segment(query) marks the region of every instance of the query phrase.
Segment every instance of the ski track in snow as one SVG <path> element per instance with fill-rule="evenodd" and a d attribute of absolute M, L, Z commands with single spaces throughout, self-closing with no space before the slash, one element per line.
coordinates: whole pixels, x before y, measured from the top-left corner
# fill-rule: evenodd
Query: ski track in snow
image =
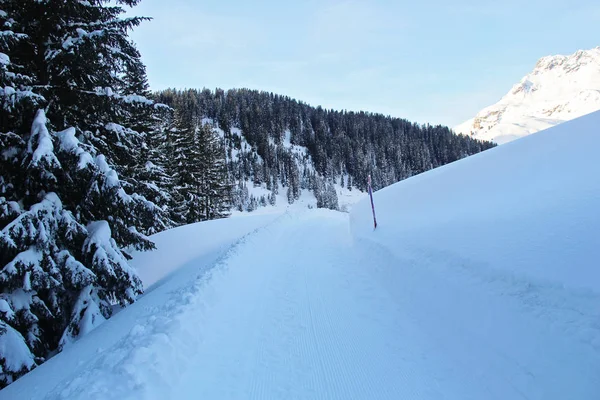
<path fill-rule="evenodd" d="M 209 269 L 189 270 L 189 279 L 172 292 L 165 304 L 148 307 L 145 316 L 120 340 L 107 349 L 99 349 L 98 356 L 48 392 L 45 399 L 399 399 L 588 399 L 594 392 L 600 396 L 600 315 L 598 294 L 566 292 L 560 287 L 534 285 L 467 265 L 469 261 L 423 249 L 398 248 L 392 253 L 373 241 L 351 238 L 347 214 L 318 210 L 285 216 L 241 239 Z"/>

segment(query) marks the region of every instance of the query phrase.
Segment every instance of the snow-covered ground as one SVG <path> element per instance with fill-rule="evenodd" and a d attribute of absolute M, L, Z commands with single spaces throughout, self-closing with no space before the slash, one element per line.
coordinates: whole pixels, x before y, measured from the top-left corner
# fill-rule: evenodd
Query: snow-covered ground
<path fill-rule="evenodd" d="M 0 399 L 490 399 L 600 399 L 600 241 L 600 183 L 595 152 L 600 144 L 600 112 L 417 176 L 375 193 L 379 227 L 373 231 L 369 201 L 359 202 L 349 214 L 325 210 L 296 209 L 280 214 L 231 219 L 177 229 L 161 234 L 155 257 L 139 254 L 133 261 L 151 290 L 139 300 L 46 363 L 1 392 Z"/>

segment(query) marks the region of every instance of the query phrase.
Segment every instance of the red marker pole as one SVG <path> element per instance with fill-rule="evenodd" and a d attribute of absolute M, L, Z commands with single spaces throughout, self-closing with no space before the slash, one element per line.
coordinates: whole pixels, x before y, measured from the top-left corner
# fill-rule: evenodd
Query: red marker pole
<path fill-rule="evenodd" d="M 377 224 L 375 211 L 373 197 L 372 192 L 371 181 L 371 177 L 369 174 L 368 179 L 368 190 L 371 202 L 373 216 L 374 224 L 374 229 L 378 228 L 377 227 Z"/>

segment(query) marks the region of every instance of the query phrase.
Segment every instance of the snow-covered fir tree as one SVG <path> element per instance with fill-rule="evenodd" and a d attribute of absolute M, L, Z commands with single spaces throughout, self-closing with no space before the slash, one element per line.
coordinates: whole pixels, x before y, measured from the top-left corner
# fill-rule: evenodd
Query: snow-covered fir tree
<path fill-rule="evenodd" d="M 208 220 L 226 217 L 230 214 L 231 204 L 232 185 L 229 183 L 229 179 L 225 162 L 225 152 L 221 142 L 213 128 L 208 124 L 201 124 L 197 129 L 197 146 L 199 147 L 200 161 L 200 175 L 198 179 L 201 208 L 201 220 Z"/>
<path fill-rule="evenodd" d="M 130 184 L 135 188 L 135 192 L 142 195 L 157 206 L 155 217 L 143 232 L 147 234 L 152 234 L 177 225 L 171 218 L 170 208 L 173 203 L 172 193 L 173 189 L 173 179 L 169 172 L 169 128 L 171 122 L 173 111 L 165 106 L 160 106 L 151 114 L 149 121 L 149 125 L 145 126 L 145 139 L 136 155 L 137 161 L 129 179 Z"/>
<path fill-rule="evenodd" d="M 0 40 L 0 145 L 0 387 L 7 384 L 110 316 L 113 304 L 130 304 L 142 290 L 141 282 L 128 263 L 125 248 L 150 249 L 154 245 L 139 231 L 151 231 L 165 226 L 160 219 L 160 208 L 137 192 L 133 172 L 138 166 L 137 147 L 145 143 L 145 132 L 138 130 L 155 108 L 154 102 L 135 92 L 143 89 L 144 71 L 137 51 L 126 35 L 129 30 L 141 22 L 139 18 L 121 19 L 122 9 L 107 1 L 47 0 L 3 0 L 0 4 L 0 22 L 4 28 Z M 123 0 L 116 2 L 134 7 L 136 0 Z M 119 177 L 128 174 L 127 181 Z"/>
<path fill-rule="evenodd" d="M 202 163 L 196 128 L 196 123 L 193 116 L 180 110 L 176 112 L 174 126 L 169 133 L 169 145 L 170 161 L 169 168 L 170 174 L 173 178 L 173 186 L 171 211 L 173 220 L 181 224 L 187 224 L 201 221 L 200 181 L 202 172 Z"/>

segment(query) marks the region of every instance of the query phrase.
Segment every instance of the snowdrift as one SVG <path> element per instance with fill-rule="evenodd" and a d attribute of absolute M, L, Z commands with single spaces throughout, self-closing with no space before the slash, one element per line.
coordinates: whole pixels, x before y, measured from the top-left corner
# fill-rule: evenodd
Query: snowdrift
<path fill-rule="evenodd" d="M 600 186 L 598 156 L 600 145 L 600 112 L 596 112 L 538 133 L 419 175 L 376 192 L 374 198 L 379 227 L 373 232 L 371 209 L 368 200 L 356 204 L 351 213 L 351 228 L 355 239 L 372 241 L 395 254 L 410 252 L 416 257 L 434 254 L 450 263 L 505 279 L 516 279 L 539 284 L 557 285 L 566 289 L 600 292 L 600 238 Z"/>
<path fill-rule="evenodd" d="M 205 255 L 217 251 L 223 251 L 230 247 L 235 241 L 252 231 L 271 222 L 285 211 L 279 209 L 279 213 L 274 213 L 255 215 L 245 215 L 240 217 L 207 221 L 183 226 L 158 233 L 151 237 L 156 246 L 156 250 L 145 252 L 136 252 L 131 263 L 136 269 L 143 283 L 146 292 L 179 269 Z"/>

